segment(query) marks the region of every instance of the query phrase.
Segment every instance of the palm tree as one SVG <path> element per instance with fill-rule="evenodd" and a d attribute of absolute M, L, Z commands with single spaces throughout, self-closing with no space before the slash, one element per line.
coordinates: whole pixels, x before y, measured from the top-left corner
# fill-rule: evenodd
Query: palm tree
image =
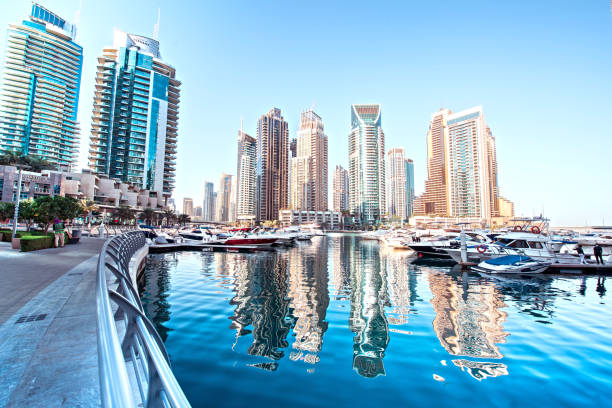
<path fill-rule="evenodd" d="M 80 200 L 80 205 L 82 209 L 84 215 L 86 215 L 87 219 L 87 223 L 88 227 L 91 227 L 91 219 L 93 211 L 97 211 L 99 208 L 97 204 L 93 201 L 85 199 L 81 199 L 83 200 Z"/>
<path fill-rule="evenodd" d="M 166 220 L 166 224 L 169 224 L 173 222 L 176 217 L 175 211 L 171 209 L 167 209 L 163 211 L 163 216 Z"/>
<path fill-rule="evenodd" d="M 127 221 L 129 221 L 133 220 L 134 216 L 134 211 L 127 206 L 120 206 L 116 211 L 116 215 L 119 219 L 122 224 L 123 224 Z"/>
<path fill-rule="evenodd" d="M 190 222 L 190 216 L 186 214 L 181 214 L 179 215 L 178 216 L 178 222 L 179 224 L 184 226 L 187 222 Z"/>
<path fill-rule="evenodd" d="M 144 221 L 148 224 L 150 225 L 155 214 L 154 210 L 151 208 L 145 208 L 139 215 L 139 219 Z"/>

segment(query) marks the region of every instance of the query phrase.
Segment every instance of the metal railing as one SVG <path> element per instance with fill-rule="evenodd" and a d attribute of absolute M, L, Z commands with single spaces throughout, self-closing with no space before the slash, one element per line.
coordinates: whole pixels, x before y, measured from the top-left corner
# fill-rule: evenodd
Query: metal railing
<path fill-rule="evenodd" d="M 131 257 L 145 245 L 145 237 L 142 231 L 132 231 L 114 237 L 106 241 L 99 256 L 96 287 L 98 356 L 101 398 L 103 407 L 191 407 L 172 372 L 168 356 L 161 338 L 150 321 L 145 315 L 137 290 L 130 276 L 129 268 Z"/>

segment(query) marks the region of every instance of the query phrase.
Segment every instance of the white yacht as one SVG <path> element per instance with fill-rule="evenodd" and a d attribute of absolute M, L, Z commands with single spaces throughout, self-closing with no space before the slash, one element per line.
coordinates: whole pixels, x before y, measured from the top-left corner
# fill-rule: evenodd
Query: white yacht
<path fill-rule="evenodd" d="M 507 255 L 496 258 L 483 261 L 476 266 L 472 267 L 473 271 L 484 273 L 523 274 L 538 274 L 543 272 L 551 266 L 551 261 L 538 261 L 527 256 L 517 255 Z"/>

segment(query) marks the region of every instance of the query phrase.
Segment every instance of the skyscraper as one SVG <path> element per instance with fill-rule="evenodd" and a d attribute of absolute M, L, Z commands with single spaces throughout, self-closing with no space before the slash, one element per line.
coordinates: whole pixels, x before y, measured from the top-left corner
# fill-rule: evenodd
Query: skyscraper
<path fill-rule="evenodd" d="M 217 193 L 216 216 L 216 221 L 222 222 L 226 222 L 231 221 L 230 210 L 231 210 L 232 192 L 232 180 L 233 176 L 223 173 L 220 178 L 219 185 Z"/>
<path fill-rule="evenodd" d="M 448 163 L 447 167 L 450 205 L 449 212 L 450 217 L 474 217 L 489 219 L 493 214 L 497 201 L 496 192 L 496 182 L 493 178 L 492 169 L 496 167 L 496 163 L 488 163 L 494 156 L 490 152 L 496 148 L 490 144 L 494 140 L 490 131 L 486 124 L 482 108 L 479 106 L 449 115 L 448 120 Z"/>
<path fill-rule="evenodd" d="M 236 187 L 236 219 L 239 221 L 245 221 L 250 223 L 255 222 L 257 173 L 256 169 L 257 153 L 257 140 L 240 130 L 238 133 L 238 145 Z"/>
<path fill-rule="evenodd" d="M 126 33 L 115 29 L 113 46 L 104 48 L 102 54 L 98 59 L 92 119 L 89 166 L 95 172 L 149 189 L 170 194 L 174 188 L 180 82 L 175 79 L 175 69 L 163 61 L 159 49 L 159 42 L 153 39 Z"/>
<path fill-rule="evenodd" d="M 257 215 L 258 221 L 274 220 L 278 219 L 279 210 L 287 208 L 288 200 L 288 125 L 281 114 L 281 109 L 273 108 L 267 113 L 261 116 L 258 121 L 257 136 Z"/>
<path fill-rule="evenodd" d="M 215 199 L 214 184 L 211 182 L 205 181 L 204 184 L 203 210 L 203 221 L 215 221 Z"/>
<path fill-rule="evenodd" d="M 407 200 L 408 196 L 406 191 L 407 185 L 406 163 L 403 148 L 391 148 L 387 154 L 387 204 L 387 210 L 389 217 L 395 218 L 404 221 L 407 217 Z"/>
<path fill-rule="evenodd" d="M 425 185 L 425 192 L 415 201 L 415 215 L 424 215 L 488 219 L 499 215 L 499 189 L 497 183 L 497 169 L 495 140 L 489 127 L 487 126 L 481 105 L 453 114 L 445 108 L 433 114 L 428 135 L 428 178 Z"/>
<path fill-rule="evenodd" d="M 407 219 L 412 216 L 414 211 L 414 200 L 415 196 L 414 189 L 414 164 L 412 159 L 409 158 L 405 159 L 406 183 L 406 208 L 407 206 L 406 214 Z"/>
<path fill-rule="evenodd" d="M 291 208 L 312 211 L 326 211 L 328 207 L 328 175 L 327 152 L 328 142 L 324 129 L 321 117 L 311 110 L 302 113 L 300 126 L 297 139 L 297 156 L 291 159 L 292 177 L 291 190 Z"/>
<path fill-rule="evenodd" d="M 385 169 L 385 156 L 384 133 L 381 127 L 381 107 L 377 104 L 369 105 L 351 105 L 351 130 L 349 138 L 349 210 L 364 224 L 377 224 L 386 210 Z"/>
<path fill-rule="evenodd" d="M 80 130 L 77 115 L 83 56 L 82 47 L 74 42 L 76 34 L 76 27 L 47 9 L 34 3 L 28 20 L 24 20 L 21 24 L 10 24 L 7 33 L 5 64 L 2 92 L 0 99 L 0 151 L 13 150 L 32 155 L 37 155 L 58 166 L 70 168 L 76 164 L 78 157 Z"/>
<path fill-rule="evenodd" d="M 425 191 L 415 202 L 415 215 L 448 216 L 447 174 L 446 172 L 447 158 L 447 142 L 448 136 L 447 119 L 451 112 L 447 109 L 441 109 L 437 112 L 432 114 L 427 135 L 427 178 L 425 182 Z"/>
<path fill-rule="evenodd" d="M 193 200 L 190 198 L 184 198 L 183 201 L 183 214 L 189 215 L 190 216 L 194 216 Z"/>
<path fill-rule="evenodd" d="M 333 210 L 340 212 L 348 210 L 349 182 L 348 171 L 341 166 L 337 165 L 335 169 L 333 181 Z"/>

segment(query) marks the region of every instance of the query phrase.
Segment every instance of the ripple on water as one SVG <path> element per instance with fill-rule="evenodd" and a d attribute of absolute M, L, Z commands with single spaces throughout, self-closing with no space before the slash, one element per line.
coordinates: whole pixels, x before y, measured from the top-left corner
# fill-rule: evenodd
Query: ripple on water
<path fill-rule="evenodd" d="M 606 294 L 596 277 L 576 278 L 567 276 L 526 279 L 493 279 L 453 272 L 450 267 L 411 265 L 406 252 L 380 250 L 376 242 L 362 243 L 354 235 L 319 237 L 293 248 L 264 254 L 233 254 L 188 252 L 149 256 L 145 276 L 140 286 L 144 308 L 162 335 L 172 360 L 173 368 L 193 406 L 237 406 L 252 405 L 331 406 L 400 404 L 450 406 L 466 404 L 481 406 L 571 406 L 594 404 L 610 407 L 612 336 L 606 317 L 610 313 Z"/>

